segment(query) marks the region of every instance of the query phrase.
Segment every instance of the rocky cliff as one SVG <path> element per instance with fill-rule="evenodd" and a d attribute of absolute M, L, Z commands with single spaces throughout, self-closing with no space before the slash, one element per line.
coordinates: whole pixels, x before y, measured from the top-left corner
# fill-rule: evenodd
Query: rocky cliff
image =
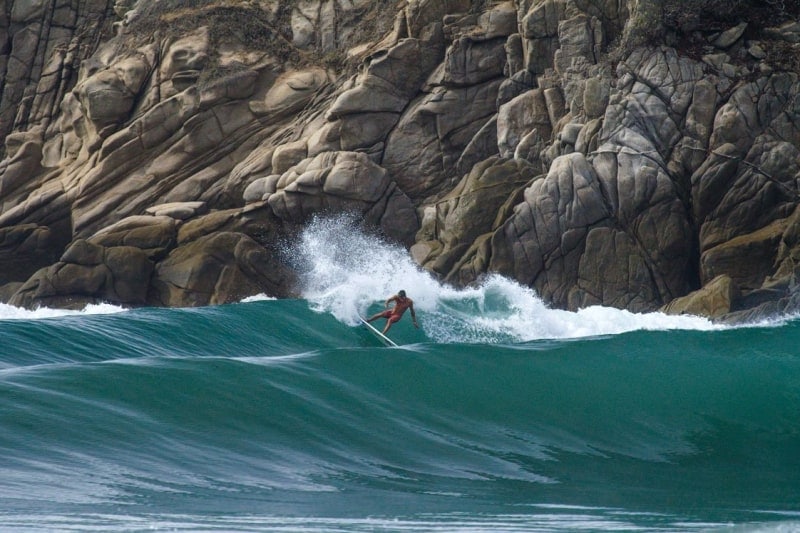
<path fill-rule="evenodd" d="M 19 306 L 78 306 L 100 301 L 129 305 L 200 305 L 227 302 L 261 291 L 278 297 L 293 296 L 295 272 L 280 247 L 316 214 L 355 212 L 366 226 L 403 245 L 421 266 L 452 284 L 467 285 L 489 272 L 499 272 L 533 288 L 553 306 L 573 309 L 595 304 L 645 311 L 687 312 L 734 320 L 796 310 L 800 305 L 795 270 L 800 260 L 800 82 L 800 2 L 788 0 L 507 0 L 221 0 L 0 0 L 0 137 L 0 300 Z"/>

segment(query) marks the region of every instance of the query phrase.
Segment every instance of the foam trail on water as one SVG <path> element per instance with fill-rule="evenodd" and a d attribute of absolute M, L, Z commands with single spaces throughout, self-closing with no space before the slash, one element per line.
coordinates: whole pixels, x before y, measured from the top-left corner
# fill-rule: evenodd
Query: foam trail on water
<path fill-rule="evenodd" d="M 723 328 L 702 317 L 672 316 L 661 313 L 639 314 L 617 309 L 594 306 L 575 312 L 549 309 L 534 291 L 499 275 L 489 276 L 475 287 L 456 289 L 442 284 L 415 264 L 404 249 L 361 231 L 356 220 L 350 216 L 316 219 L 306 228 L 293 252 L 294 257 L 303 273 L 302 293 L 316 311 L 330 313 L 346 324 L 355 325 L 359 314 L 367 314 L 370 306 L 382 301 L 404 288 L 413 300 L 426 336 L 438 342 L 521 342 L 542 339 L 561 339 L 621 333 L 641 329 L 655 330 L 678 329 L 710 330 Z"/>
<path fill-rule="evenodd" d="M 246 297 L 241 300 L 241 303 L 249 303 L 263 301 L 273 301 L 277 299 L 274 297 L 268 296 L 264 293 L 260 293 L 252 296 Z"/>
<path fill-rule="evenodd" d="M 624 310 L 599 306 L 593 306 L 573 312 L 548 308 L 533 290 L 501 276 L 493 275 L 486 278 L 478 287 L 459 291 L 451 289 L 442 291 L 435 314 L 438 318 L 425 330 L 431 337 L 446 342 L 475 342 L 528 341 L 540 339 L 563 339 L 622 333 L 635 330 L 695 329 L 700 330 L 723 329 L 703 317 L 675 316 L 658 313 L 639 314 Z"/>
<path fill-rule="evenodd" d="M 45 308 L 40 308 L 31 310 L 0 303 L 0 320 L 30 320 L 45 319 L 79 315 L 89 315 L 112 314 L 126 311 L 126 309 L 121 307 L 110 304 L 90 304 L 81 310 L 73 310 Z"/>

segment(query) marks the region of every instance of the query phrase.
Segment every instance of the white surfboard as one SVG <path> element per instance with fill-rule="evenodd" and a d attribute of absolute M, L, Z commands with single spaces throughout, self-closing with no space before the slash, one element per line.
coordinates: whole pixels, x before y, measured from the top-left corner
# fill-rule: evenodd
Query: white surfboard
<path fill-rule="evenodd" d="M 359 318 L 364 326 L 380 341 L 387 346 L 392 347 L 397 347 L 398 345 L 366 321 L 363 317 L 359 316 Z"/>

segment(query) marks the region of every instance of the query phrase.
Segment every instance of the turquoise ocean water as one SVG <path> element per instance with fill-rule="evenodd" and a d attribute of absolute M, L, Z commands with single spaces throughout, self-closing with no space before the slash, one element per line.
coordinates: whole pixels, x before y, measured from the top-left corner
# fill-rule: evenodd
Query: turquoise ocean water
<path fill-rule="evenodd" d="M 258 298 L 232 305 L 194 309 L 122 309 L 101 305 L 78 312 L 0 308 L 0 531 L 798 531 L 800 521 L 800 321 L 791 318 L 740 328 L 722 328 L 701 319 L 593 308 L 574 313 L 547 309 L 531 291 L 501 278 L 488 278 L 470 290 L 446 288 L 415 268 L 403 252 L 355 230 L 345 220 L 316 223 L 289 252 L 304 270 L 302 299 L 280 301 Z M 402 288 L 414 299 L 422 329 L 415 331 L 407 317 L 389 333 L 403 347 L 385 349 L 357 324 L 357 315 L 381 310 L 383 298 Z"/>

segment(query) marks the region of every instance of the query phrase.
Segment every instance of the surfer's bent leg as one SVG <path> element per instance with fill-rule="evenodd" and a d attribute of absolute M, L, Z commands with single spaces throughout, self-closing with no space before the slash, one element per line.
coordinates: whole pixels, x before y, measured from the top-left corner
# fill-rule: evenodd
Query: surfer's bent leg
<path fill-rule="evenodd" d="M 385 327 L 383 331 L 384 336 L 386 333 L 395 322 L 399 321 L 402 315 L 400 315 L 392 314 L 391 311 L 387 311 L 386 314 L 387 321 Z"/>
<path fill-rule="evenodd" d="M 389 318 L 391 315 L 391 310 L 386 310 L 373 315 L 371 318 L 367 319 L 367 322 L 370 323 L 379 318 Z"/>

